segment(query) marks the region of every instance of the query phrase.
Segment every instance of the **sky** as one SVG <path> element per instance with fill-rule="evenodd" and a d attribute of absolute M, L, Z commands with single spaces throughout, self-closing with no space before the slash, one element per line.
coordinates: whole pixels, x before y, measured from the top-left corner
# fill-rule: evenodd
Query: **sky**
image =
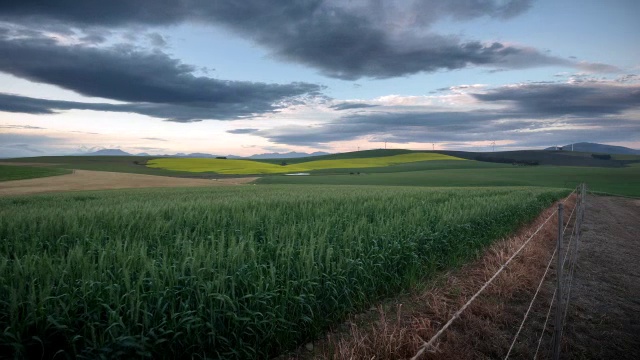
<path fill-rule="evenodd" d="M 394 1 L 372 0 L 218 0 L 58 1 L 18 0 L 0 2 L 0 157 L 78 154 L 113 147 L 135 154 L 202 153 L 245 156 L 270 152 L 342 152 L 380 148 L 435 149 L 482 151 L 542 148 L 579 142 L 595 142 L 640 148 L 640 0 L 418 0 Z"/>

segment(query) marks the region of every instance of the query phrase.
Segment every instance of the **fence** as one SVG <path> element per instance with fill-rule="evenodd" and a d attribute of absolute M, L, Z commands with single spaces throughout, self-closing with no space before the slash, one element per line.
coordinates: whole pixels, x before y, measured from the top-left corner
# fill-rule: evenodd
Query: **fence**
<path fill-rule="evenodd" d="M 419 359 L 425 352 L 436 348 L 435 344 L 440 337 L 469 306 L 508 266 L 532 240 L 535 236 L 555 215 L 558 219 L 558 232 L 556 244 L 556 248 L 550 258 L 522 320 L 514 336 L 504 359 L 509 359 L 543 286 L 555 259 L 555 290 L 551 297 L 542 329 L 538 338 L 536 350 L 533 358 L 538 359 L 540 355 L 555 360 L 559 359 L 564 325 L 566 320 L 570 301 L 571 289 L 576 267 L 581 231 L 581 227 L 584 217 L 586 189 L 586 184 L 580 184 L 558 205 L 558 209 L 554 211 L 496 272 L 439 330 L 429 341 L 424 343 L 412 359 L 413 360 Z M 565 225 L 564 218 L 564 202 L 576 193 L 577 200 Z M 551 312 L 555 313 L 553 319 L 553 331 L 551 336 L 545 336 L 547 328 L 550 324 Z M 545 354 L 542 345 L 546 340 L 546 344 L 551 344 Z M 572 224 L 571 234 L 567 234 L 567 229 Z M 564 270 L 568 265 L 568 271 Z"/>

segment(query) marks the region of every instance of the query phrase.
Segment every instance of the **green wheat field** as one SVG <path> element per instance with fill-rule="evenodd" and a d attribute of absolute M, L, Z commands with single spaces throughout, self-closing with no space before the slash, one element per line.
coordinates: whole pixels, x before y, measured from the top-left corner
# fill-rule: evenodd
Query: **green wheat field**
<path fill-rule="evenodd" d="M 440 270 L 454 267 L 476 256 L 484 246 L 516 229 L 571 190 L 548 188 L 441 188 L 370 186 L 263 185 L 223 188 L 126 190 L 0 198 L 0 353 L 32 358 L 162 358 L 179 356 L 201 358 L 271 358 L 321 334 L 352 312 L 365 309 L 377 300 L 409 288 Z"/>

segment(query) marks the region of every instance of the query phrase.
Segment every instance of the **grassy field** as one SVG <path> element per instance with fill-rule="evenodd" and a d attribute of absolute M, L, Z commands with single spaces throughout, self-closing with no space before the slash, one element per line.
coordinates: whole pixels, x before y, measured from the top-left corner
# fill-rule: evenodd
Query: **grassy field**
<path fill-rule="evenodd" d="M 57 168 L 117 172 L 156 175 L 176 176 L 185 175 L 178 172 L 167 171 L 160 169 L 156 169 L 148 168 L 144 165 L 151 157 L 125 156 L 44 156 L 42 157 L 35 157 L 8 159 L 3 159 L 2 162 L 14 162 L 46 164 L 50 164 Z"/>
<path fill-rule="evenodd" d="M 448 151 L 440 151 L 440 153 L 472 160 L 476 160 L 511 163 L 515 162 L 536 163 L 540 165 L 567 166 L 596 167 L 623 167 L 632 163 L 640 163 L 640 155 L 612 155 L 612 158 L 607 160 L 594 158 L 590 152 L 553 151 L 543 150 L 521 150 L 517 151 L 487 152 L 482 153 L 474 152 Z"/>
<path fill-rule="evenodd" d="M 304 157 L 285 159 L 289 164 L 294 164 L 311 161 L 322 160 L 341 160 L 350 159 L 367 158 L 391 156 L 415 153 L 430 153 L 427 151 L 420 151 L 404 149 L 376 149 L 372 150 L 367 150 L 348 152 L 331 154 L 309 157 Z M 256 159 L 255 161 L 277 164 L 281 163 L 282 159 Z"/>
<path fill-rule="evenodd" d="M 425 171 L 420 171 L 385 173 L 350 175 L 320 175 L 291 177 L 287 176 L 270 176 L 259 179 L 258 184 L 300 184 L 359 185 L 390 185 L 413 186 L 439 186 L 452 187 L 485 186 L 495 187 L 506 186 L 538 186 L 572 188 L 582 182 L 586 182 L 591 191 L 601 192 L 618 195 L 640 197 L 640 164 L 632 164 L 631 166 L 620 168 L 580 167 L 542 166 L 525 167 L 513 166 L 467 169 L 436 169 Z"/>
<path fill-rule="evenodd" d="M 479 169 L 508 168 L 513 166 L 509 164 L 505 164 L 484 162 L 468 160 L 464 161 L 455 160 L 451 161 L 445 160 L 437 160 L 435 161 L 426 161 L 412 162 L 388 166 L 364 168 L 323 169 L 311 171 L 310 174 L 356 174 L 399 173 L 418 171 L 437 170 L 466 169 L 470 170 Z"/>
<path fill-rule="evenodd" d="M 71 170 L 66 169 L 43 167 L 22 166 L 0 165 L 0 181 L 20 180 L 25 179 L 46 177 L 67 174 L 71 173 Z"/>
<path fill-rule="evenodd" d="M 301 172 L 335 174 L 355 172 L 378 173 L 447 169 L 501 168 L 510 167 L 512 161 L 537 162 L 542 165 L 619 168 L 632 164 L 640 163 L 640 155 L 614 155 L 611 160 L 593 159 L 590 153 L 547 151 L 518 151 L 485 153 L 450 151 L 416 151 L 400 149 L 378 149 L 301 158 L 281 159 L 260 159 L 237 163 L 235 159 L 217 159 L 218 164 L 226 166 L 226 172 L 234 172 L 228 170 L 229 164 L 251 165 L 261 169 L 264 174 L 272 173 Z M 39 157 L 8 159 L 2 160 L 8 162 L 30 162 L 42 164 L 51 164 L 57 168 L 118 172 L 180 177 L 211 178 L 233 177 L 245 175 L 229 175 L 214 172 L 215 168 L 202 167 L 198 170 L 202 172 L 169 170 L 144 166 L 151 160 L 187 162 L 195 160 L 188 158 L 167 158 L 128 156 L 52 156 L 50 157 Z M 414 154 L 440 156 L 444 155 L 466 159 L 471 161 L 449 161 L 445 160 L 431 161 L 418 161 L 414 158 L 409 162 L 391 165 L 384 163 L 376 163 L 371 158 L 386 158 L 400 155 L 409 156 L 417 156 Z M 309 166 L 296 169 L 293 165 L 318 162 L 312 171 Z M 326 166 L 335 166 L 329 160 L 344 162 L 340 167 L 331 169 Z M 490 158 L 496 161 L 472 161 L 480 157 L 484 159 Z M 240 166 L 241 170 L 235 172 L 252 173 Z M 213 159 L 197 159 L 205 164 Z M 287 163 L 286 167 L 279 166 L 283 161 Z"/>
<path fill-rule="evenodd" d="M 212 172 L 222 174 L 240 174 L 245 175 L 258 174 L 296 173 L 332 169 L 359 169 L 383 167 L 415 162 L 434 161 L 462 161 L 462 159 L 446 155 L 431 153 L 422 153 L 417 152 L 390 156 L 358 158 L 338 159 L 316 160 L 291 164 L 287 163 L 285 159 L 280 162 L 286 165 L 248 160 L 199 158 L 164 158 L 154 159 L 147 162 L 147 167 L 174 171 L 195 172 Z"/>
<path fill-rule="evenodd" d="M 482 247 L 511 232 L 570 191 L 539 188 L 478 188 L 438 189 L 414 187 L 288 186 L 249 186 L 233 188 L 130 190 L 0 198 L 0 353 L 13 357 L 44 358 L 81 356 L 87 358 L 174 358 L 179 357 L 270 358 L 321 333 L 353 311 L 362 310 L 381 297 L 395 294 L 441 269 L 457 265 L 476 255 Z"/>

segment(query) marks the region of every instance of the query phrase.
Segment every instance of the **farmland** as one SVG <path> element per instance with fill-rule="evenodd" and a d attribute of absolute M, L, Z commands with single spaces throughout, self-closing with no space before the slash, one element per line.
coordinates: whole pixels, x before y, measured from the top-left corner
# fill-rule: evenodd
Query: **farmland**
<path fill-rule="evenodd" d="M 548 166 L 520 167 L 508 165 L 479 163 L 474 161 L 459 162 L 484 165 L 465 168 L 441 168 L 437 167 L 427 170 L 420 168 L 403 172 L 394 172 L 364 173 L 359 175 L 339 174 L 325 174 L 301 177 L 274 176 L 264 177 L 258 180 L 259 184 L 367 185 L 429 186 L 463 187 L 474 186 L 489 186 L 493 187 L 508 186 L 537 186 L 571 188 L 582 182 L 587 182 L 591 191 L 610 194 L 635 197 L 640 197 L 640 164 L 636 163 L 626 167 L 616 168 L 560 166 Z"/>
<path fill-rule="evenodd" d="M 499 162 L 475 161 L 477 154 L 456 152 L 440 153 L 403 150 L 375 150 L 307 158 L 258 160 L 115 157 L 33 157 L 32 162 L 52 164 L 44 169 L 50 172 L 86 169 L 184 177 L 228 177 L 234 174 L 264 173 L 255 186 L 209 187 L 223 181 L 176 179 L 174 186 L 185 186 L 186 181 L 202 182 L 207 187 L 94 191 L 0 198 L 0 344 L 0 354 L 51 358 L 56 354 L 74 357 L 150 357 L 271 358 L 318 336 L 353 313 L 366 309 L 381 299 L 415 287 L 436 274 L 469 261 L 495 240 L 511 233 L 580 182 L 587 182 L 592 191 L 640 197 L 640 168 L 637 155 L 601 161 L 588 155 L 532 151 L 491 155 Z M 154 176 L 95 172 L 96 179 L 114 186 L 113 176 L 138 177 L 145 181 L 140 186 L 150 186 Z M 517 165 L 540 159 L 539 166 L 515 166 L 503 160 L 512 158 Z M 91 189 L 58 177 L 71 190 Z M 282 176 L 291 172 L 311 172 L 311 176 Z"/>
<path fill-rule="evenodd" d="M 365 186 L 268 185 L 225 188 L 127 190 L 0 198 L 0 325 L 0 353 L 49 358 L 56 354 L 87 357 L 184 357 L 270 358 L 319 334 L 351 312 L 365 308 L 378 299 L 406 289 L 438 271 L 458 265 L 477 255 L 484 246 L 514 230 L 570 191 L 547 188 L 440 188 Z"/>
<path fill-rule="evenodd" d="M 359 169 L 391 166 L 401 164 L 428 161 L 463 161 L 463 159 L 436 153 L 413 152 L 405 154 L 375 157 L 317 160 L 288 164 L 285 159 L 279 164 L 247 160 L 225 159 L 193 158 L 168 158 L 154 159 L 147 162 L 147 167 L 175 171 L 198 172 L 212 172 L 222 174 L 238 174 L 242 175 L 255 174 L 266 174 L 291 173 L 330 169 Z"/>
<path fill-rule="evenodd" d="M 71 173 L 71 170 L 54 168 L 44 167 L 22 166 L 0 165 L 0 181 L 6 181 L 36 178 L 60 175 L 67 174 Z"/>
<path fill-rule="evenodd" d="M 41 167 L 48 165 L 53 168 L 99 171 L 131 173 L 165 176 L 187 177 L 197 177 L 192 173 L 183 173 L 175 171 L 168 171 L 160 169 L 149 168 L 143 165 L 152 157 L 132 156 L 43 156 L 39 157 L 35 157 L 8 159 L 1 160 L 6 164 L 17 163 L 34 163 Z"/>

